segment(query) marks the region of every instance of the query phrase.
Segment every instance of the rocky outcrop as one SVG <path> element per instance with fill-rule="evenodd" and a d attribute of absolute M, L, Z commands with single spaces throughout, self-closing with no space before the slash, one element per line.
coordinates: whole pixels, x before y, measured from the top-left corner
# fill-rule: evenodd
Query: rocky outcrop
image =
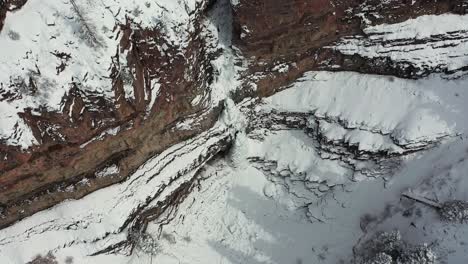
<path fill-rule="evenodd" d="M 368 34 L 366 28 L 378 25 L 399 23 L 425 15 L 435 15 L 451 13 L 456 14 L 466 14 L 468 7 L 466 1 L 370 1 L 271 1 L 241 0 L 233 4 L 234 16 L 234 38 L 236 43 L 250 61 L 250 66 L 246 76 L 256 76 L 245 82 L 245 89 L 256 88 L 256 93 L 265 96 L 270 95 L 297 79 L 305 72 L 318 69 L 325 70 L 347 70 L 397 76 L 405 78 L 417 78 L 435 71 L 444 72 L 451 74 L 455 73 L 442 64 L 427 68 L 410 65 L 384 57 L 373 58 L 330 48 L 345 39 L 354 36 L 365 42 L 367 38 L 372 38 L 372 34 Z M 465 71 L 465 64 L 459 68 Z M 405 48 L 412 44 L 407 42 Z"/>
<path fill-rule="evenodd" d="M 409 3 L 405 1 L 355 1 L 351 0 L 339 1 L 322 0 L 316 1 L 299 0 L 286 2 L 278 0 L 265 2 L 256 0 L 241 0 L 233 5 L 235 34 L 236 42 L 249 57 L 254 57 L 258 60 L 276 60 L 301 55 L 312 49 L 317 49 L 336 41 L 343 36 L 359 34 L 363 28 L 369 25 L 374 25 L 386 23 L 392 24 L 402 22 L 426 14 L 465 13 L 468 7 L 466 1 L 428 1 L 420 0 Z"/>
<path fill-rule="evenodd" d="M 193 25 L 182 43 L 171 42 L 164 24 L 144 26 L 137 15 L 126 15 L 123 21 L 114 14 L 116 21 L 113 31 L 118 39 L 116 47 L 105 47 L 114 51 L 107 75 L 98 77 L 111 88 L 109 96 L 86 87 L 86 78 L 96 78 L 87 74 L 80 80 L 67 81 L 64 85 L 69 85 L 69 90 L 64 93 L 59 111 L 49 111 L 47 105 L 39 105 L 35 108 L 20 109 L 18 114 L 25 124 L 25 128 L 17 125 L 14 132 L 20 136 L 30 129 L 36 143 L 26 148 L 12 145 L 7 137 L 0 146 L 2 158 L 0 162 L 0 202 L 3 213 L 0 219 L 0 226 L 4 227 L 16 221 L 67 199 L 77 199 L 98 189 L 122 181 L 149 158 L 175 144 L 192 137 L 212 127 L 222 109 L 222 105 L 212 107 L 209 88 L 214 77 L 210 62 L 213 56 L 212 51 L 208 52 L 213 44 L 200 37 L 203 28 L 202 21 L 209 6 L 209 1 L 198 1 L 187 23 Z M 7 104 L 19 102 L 26 96 L 38 96 L 45 87 L 42 83 L 47 69 L 37 68 L 37 73 L 19 83 L 10 83 L 6 89 L 2 88 L 0 100 Z M 68 53 L 56 50 L 49 53 L 59 61 L 56 74 L 58 79 L 73 65 L 75 58 Z M 69 7 L 79 19 L 85 7 L 78 1 Z M 100 32 L 96 30 L 95 36 L 90 37 L 95 46 L 105 45 Z M 110 177 L 98 177 L 99 172 L 111 166 L 116 167 Z M 13 11 L 14 2 L 9 1 L 4 10 Z M 190 130 L 179 125 L 184 122 L 191 122 Z M 80 21 L 89 24 L 86 28 L 93 28 L 92 22 Z M 11 25 L 3 30 L 14 31 Z M 19 11 L 21 6 L 15 5 Z"/>
<path fill-rule="evenodd" d="M 333 216 L 320 201 L 334 199 L 339 207 L 345 207 L 334 196 L 339 189 L 345 190 L 358 181 L 391 173 L 415 152 L 426 150 L 445 140 L 459 135 L 455 125 L 463 96 L 459 81 L 447 82 L 442 78 L 457 78 L 466 74 L 467 18 L 458 15 L 466 12 L 466 1 L 353 1 L 252 0 L 212 1 L 140 1 L 110 0 L 105 2 L 80 0 L 58 1 L 54 5 L 37 7 L 44 1 L 28 0 L 23 6 L 2 5 L 0 47 L 10 47 L 12 52 L 1 57 L 7 66 L 0 73 L 0 109 L 5 112 L 0 129 L 0 257 L 20 263 L 28 262 L 37 254 L 73 247 L 88 259 L 108 253 L 130 254 L 141 247 L 165 226 L 176 218 L 183 220 L 178 208 L 203 179 L 200 174 L 210 160 L 228 150 L 233 141 L 237 149 L 221 164 L 228 168 L 211 168 L 210 177 L 216 178 L 218 171 L 241 165 L 230 173 L 247 170 L 255 176 L 266 175 L 265 196 L 284 199 L 291 208 L 303 209 L 311 221 L 328 222 Z M 440 84 L 455 94 L 448 99 L 429 88 Z M 36 22 L 25 28 L 12 22 L 25 16 Z M 419 29 L 428 16 L 433 24 L 430 33 Z M 444 77 L 425 80 L 415 80 L 436 72 Z M 234 16 L 234 40 L 231 44 L 231 10 Z M 355 72 L 393 75 L 389 77 L 360 74 Z M 444 99 L 456 101 L 455 107 Z M 54 241 L 42 243 L 53 235 Z"/>
<path fill-rule="evenodd" d="M 220 53 L 212 39 L 219 32 L 209 32 L 203 20 L 215 1 L 177 2 L 176 12 L 167 6 L 144 3 L 140 6 L 128 5 L 126 1 L 115 0 L 108 6 L 99 3 L 89 6 L 82 1 L 69 1 L 42 14 L 39 33 L 27 40 L 8 18 L 27 15 L 38 2 L 30 1 L 1 1 L 0 13 L 2 45 L 14 47 L 26 42 L 48 44 L 53 48 L 22 49 L 4 60 L 10 71 L 1 76 L 0 100 L 9 118 L 0 137 L 0 187 L 0 228 L 68 199 L 78 199 L 98 189 L 124 181 L 148 159 L 213 127 L 223 109 L 223 104 L 211 98 L 214 81 L 221 75 L 212 65 Z M 417 78 L 436 72 L 459 76 L 467 72 L 464 53 L 451 54 L 461 62 L 454 65 L 419 54 L 417 50 L 437 47 L 437 52 L 444 53 L 462 49 L 468 38 L 466 31 L 440 28 L 441 33 L 411 38 L 396 36 L 391 40 L 382 37 L 392 25 L 419 18 L 424 15 L 466 14 L 467 1 L 356 1 L 352 0 L 338 1 L 280 1 L 232 0 L 234 44 L 245 58 L 239 59 L 245 70 L 240 77 L 243 83 L 234 96 L 237 102 L 248 96 L 266 97 L 286 88 L 310 70 L 353 71 L 391 75 L 408 78 Z M 339 118 L 291 111 L 274 111 L 266 113 L 255 113 L 259 119 L 251 119 L 253 129 L 274 125 L 285 125 L 289 128 L 302 129 L 309 133 L 321 155 L 330 160 L 337 158 L 355 171 L 363 172 L 354 163 L 364 160 L 380 170 L 386 160 L 425 148 L 451 134 L 446 131 L 438 131 L 432 138 L 410 139 L 398 134 L 396 125 L 387 131 L 351 126 Z M 390 144 L 392 149 L 363 150 L 345 138 L 354 133 L 362 133 Z M 139 218 L 140 226 L 152 215 L 160 215 L 158 207 L 140 212 L 131 219 Z M 416 59 L 405 60 L 388 56 L 389 50 L 399 50 L 415 54 Z M 329 134 L 330 130 L 341 132 L 336 138 Z M 221 140 L 223 144 L 216 153 L 223 149 L 229 140 Z M 67 15 L 56 15 L 59 10 Z M 200 159 L 204 161 L 215 154 Z M 191 189 L 184 185 L 181 190 Z"/>
<path fill-rule="evenodd" d="M 135 245 L 136 235 L 144 233 L 147 222 L 151 220 L 157 219 L 163 222 L 171 218 L 172 214 L 177 212 L 177 206 L 184 198 L 197 184 L 200 169 L 210 159 L 228 149 L 232 139 L 231 132 L 226 126 L 220 124 L 188 140 L 174 145 L 147 161 L 130 175 L 128 180 L 96 192 L 79 200 L 73 201 L 75 209 L 70 211 L 68 205 L 64 204 L 58 205 L 52 210 L 46 210 L 39 219 L 28 218 L 16 224 L 13 232 L 8 228 L 3 229 L 0 241 L 2 248 L 0 255 L 3 260 L 21 263 L 29 262 L 29 256 L 22 261 L 15 259 L 10 259 L 5 255 L 1 255 L 5 252 L 11 252 L 11 248 L 27 251 L 28 243 L 16 244 L 16 241 L 26 239 L 32 242 L 43 234 L 47 234 L 52 231 L 68 230 L 74 234 L 56 238 L 49 243 L 42 244 L 47 248 L 53 248 L 57 249 L 77 242 L 92 245 L 87 255 L 100 254 L 118 249 L 124 252 Z M 85 190 L 86 185 L 96 185 L 91 179 L 74 185 L 75 190 L 62 190 L 61 192 L 79 193 Z M 95 176 L 99 178 L 113 177 L 113 175 L 99 174 Z M 62 211 L 58 215 L 55 210 Z M 68 217 L 61 217 L 64 213 Z M 31 223 L 34 227 L 28 227 Z"/>

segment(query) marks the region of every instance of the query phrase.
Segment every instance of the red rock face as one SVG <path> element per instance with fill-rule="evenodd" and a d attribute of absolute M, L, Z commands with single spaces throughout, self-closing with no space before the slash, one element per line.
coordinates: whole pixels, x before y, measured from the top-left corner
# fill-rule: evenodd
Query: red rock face
<path fill-rule="evenodd" d="M 342 0 L 338 1 L 326 0 L 314 1 L 308 0 L 280 1 L 240 0 L 237 5 L 233 5 L 234 21 L 234 41 L 251 61 L 248 75 L 256 75 L 255 80 L 245 82 L 256 82 L 257 94 L 264 96 L 270 95 L 282 87 L 295 80 L 307 71 L 320 69 L 325 70 L 336 70 L 337 65 L 340 70 L 350 70 L 369 73 L 384 74 L 390 74 L 403 77 L 410 77 L 413 73 L 399 72 L 393 68 L 385 66 L 377 67 L 371 62 L 357 56 L 351 57 L 324 48 L 346 36 L 363 35 L 362 28 L 370 25 L 398 23 L 421 15 L 451 13 L 463 14 L 467 12 L 468 4 L 461 0 L 450 0 L 434 1 L 420 0 L 412 1 L 402 0 L 388 1 L 368 0 L 364 1 L 350 0 Z M 297 65 L 283 73 L 273 72 L 273 67 L 282 63 Z M 328 68 L 324 63 L 333 64 L 334 68 Z"/>
<path fill-rule="evenodd" d="M 316 1 L 306 0 L 283 1 L 279 0 L 266 1 L 254 0 L 240 0 L 238 4 L 233 6 L 234 14 L 234 23 L 236 42 L 248 56 L 254 56 L 261 59 L 275 58 L 277 59 L 302 54 L 313 49 L 319 48 L 335 41 L 342 36 L 358 34 L 363 26 L 363 15 L 371 24 L 395 23 L 426 14 L 440 14 L 449 12 L 460 13 L 466 12 L 466 3 L 461 0 L 428 1 L 424 0 L 413 1 L 401 0 L 386 2 L 370 0 L 363 1 L 349 0 L 334 1 L 330 0 L 320 0 Z"/>
<path fill-rule="evenodd" d="M 243 1 L 239 6 L 234 9 L 239 26 L 244 27 L 251 32 L 245 40 L 245 42 L 253 42 L 263 40 L 267 40 L 275 35 L 288 34 L 287 30 L 296 25 L 304 25 L 309 18 L 320 17 L 330 12 L 332 9 L 330 1 L 326 0 L 310 1 L 297 0 L 289 1 L 276 0 L 268 1 L 252 0 L 254 1 Z"/>
<path fill-rule="evenodd" d="M 216 119 L 220 109 L 208 109 L 205 105 L 209 95 L 207 89 L 213 79 L 210 61 L 207 54 L 205 40 L 199 37 L 200 30 L 200 20 L 207 5 L 203 3 L 196 12 L 200 13 L 193 18 L 194 30 L 188 41 L 188 46 L 182 50 L 175 44 L 166 42 L 159 28 L 143 28 L 130 19 L 115 28 L 122 37 L 109 71 L 108 81 L 112 84 L 114 95 L 111 99 L 82 90 L 79 83 L 70 82 L 70 89 L 64 98 L 62 111 L 53 112 L 42 109 L 31 109 L 19 114 L 31 129 L 38 143 L 27 150 L 5 144 L 0 144 L 0 205 L 4 210 L 5 217 L 0 217 L 0 227 L 9 225 L 17 220 L 49 207 L 65 199 L 78 198 L 100 188 L 121 181 L 150 157 L 181 141 L 193 136 L 211 127 Z M 190 130 L 178 130 L 173 127 L 180 121 L 194 114 L 202 117 L 199 123 Z M 96 171 L 109 165 L 118 165 L 119 173 L 107 179 L 100 179 L 95 176 Z M 73 186 L 84 179 L 90 183 L 85 186 L 76 187 L 74 192 L 65 193 L 61 191 L 68 186 Z M 133 87 L 133 97 L 127 99 L 123 84 Z M 4 15 L 14 4 L 22 1 L 10 1 L 1 9 Z M 161 83 L 157 99 L 152 91 L 154 82 Z M 194 105 L 191 101 L 197 96 L 202 96 L 198 104 Z M 167 47 L 163 53 L 155 46 L 163 46 Z M 109 128 L 120 132 L 117 133 L 105 133 Z M 126 54 L 125 62 L 119 61 L 122 54 Z M 60 59 L 66 55 L 56 54 Z M 34 84 L 34 80 L 30 80 L 30 86 Z M 13 99 L 7 97 L 0 100 Z"/>
<path fill-rule="evenodd" d="M 333 17 L 334 8 L 329 0 L 309 1 L 298 0 L 292 1 L 284 1 L 280 0 L 268 1 L 243 1 L 238 5 L 234 7 L 234 24 L 235 32 L 238 38 L 237 44 L 245 48 L 244 50 L 251 51 L 256 50 L 255 54 L 259 57 L 263 57 L 267 56 L 271 53 L 281 53 L 285 54 L 296 50 L 300 50 L 321 36 L 321 32 L 331 32 L 337 27 Z"/>

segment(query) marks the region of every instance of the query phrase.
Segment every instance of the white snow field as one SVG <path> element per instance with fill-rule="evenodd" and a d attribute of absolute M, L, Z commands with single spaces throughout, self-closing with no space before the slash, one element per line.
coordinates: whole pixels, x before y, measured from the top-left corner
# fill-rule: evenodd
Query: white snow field
<path fill-rule="evenodd" d="M 357 177 L 351 167 L 339 159 L 325 159 L 318 154 L 316 143 L 304 130 L 283 128 L 245 132 L 249 117 L 244 114 L 250 102 L 238 105 L 230 104 L 222 120 L 207 143 L 199 142 L 195 139 L 169 150 L 149 161 L 124 183 L 100 190 L 77 201 L 68 201 L 26 219 L 8 228 L 0 230 L 0 258 L 6 263 L 23 263 L 40 254 L 52 251 L 59 261 L 71 256 L 78 263 L 149 263 L 152 257 L 155 263 L 337 263 L 341 258 L 346 262 L 352 257 L 352 249 L 361 237 L 381 229 L 399 228 L 412 241 L 429 243 L 438 240 L 438 250 L 456 250 L 447 258 L 461 258 L 467 248 L 460 244 L 464 241 L 463 232 L 468 232 L 468 227 L 440 222 L 430 208 L 418 205 L 410 205 L 422 212 L 416 219 L 400 216 L 406 205 L 400 201 L 400 195 L 408 189 L 442 201 L 449 199 L 467 199 L 464 189 L 468 183 L 463 177 L 468 163 L 466 159 L 468 143 L 464 134 L 467 130 L 464 114 L 468 107 L 465 103 L 468 93 L 465 88 L 468 81 L 462 79 L 449 81 L 433 76 L 418 81 L 397 79 L 390 82 L 387 77 L 348 73 L 309 73 L 295 85 L 263 101 L 254 112 L 273 111 L 314 113 L 315 118 L 342 116 L 342 124 L 348 124 L 351 129 L 343 126 L 328 134 L 345 138 L 351 132 L 353 144 L 363 145 L 365 149 L 393 148 L 403 152 L 406 145 L 396 145 L 409 140 L 417 147 L 422 142 L 432 142 L 444 135 L 443 144 L 425 151 L 403 156 L 400 167 L 390 175 L 378 178 L 361 176 Z M 147 232 L 159 240 L 156 255 L 135 251 L 130 257 L 120 253 L 90 256 L 95 252 L 126 238 L 126 230 L 118 230 L 131 212 L 166 181 L 181 171 L 212 144 L 229 134 L 225 129 L 226 125 L 238 131 L 234 146 L 227 157 L 216 159 L 205 166 L 199 177 L 207 179 L 181 205 L 173 221 L 159 230 L 159 224 L 151 222 Z M 366 213 L 378 218 L 363 229 L 361 219 Z M 187 158 L 179 158 L 162 166 L 164 160 L 169 160 L 182 151 Z M 268 162 L 259 167 L 250 160 L 258 156 Z M 387 88 L 385 100 L 373 91 Z M 395 140 L 386 141 L 396 128 L 407 133 L 394 133 Z M 427 115 L 407 123 L 418 111 Z M 371 113 L 378 110 L 386 114 L 385 122 L 378 122 L 380 112 Z M 152 204 L 169 194 L 170 190 L 165 191 Z M 177 181 L 191 178 L 192 171 Z M 355 129 L 362 129 L 369 133 L 355 133 Z M 333 102 L 344 102 L 335 107 Z M 208 135 L 202 135 L 199 140 L 204 140 Z M 387 212 L 389 206 L 397 209 Z M 440 232 L 449 232 L 441 237 Z M 409 226 L 412 221 L 417 227 Z"/>

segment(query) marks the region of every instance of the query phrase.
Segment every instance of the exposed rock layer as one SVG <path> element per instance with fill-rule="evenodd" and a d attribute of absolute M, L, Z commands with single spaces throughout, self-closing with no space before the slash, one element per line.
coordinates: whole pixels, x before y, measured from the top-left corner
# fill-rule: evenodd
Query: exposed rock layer
<path fill-rule="evenodd" d="M 115 26 L 121 37 L 110 73 L 109 80 L 113 85 L 115 103 L 98 94 L 90 94 L 80 88 L 80 83 L 71 83 L 71 89 L 64 99 L 63 112 L 52 112 L 33 109 L 24 113 L 18 113 L 27 123 L 39 143 L 26 150 L 4 144 L 0 145 L 4 158 L 0 163 L 0 170 L 3 174 L 0 178 L 0 204 L 4 215 L 0 220 L 0 226 L 6 226 L 17 220 L 49 207 L 66 199 L 79 198 L 95 190 L 123 180 L 149 158 L 175 144 L 192 137 L 212 127 L 223 106 L 211 108 L 208 87 L 213 79 L 210 61 L 213 55 L 206 51 L 210 46 L 200 35 L 202 28 L 201 22 L 209 5 L 209 0 L 198 6 L 193 22 L 194 28 L 187 47 L 183 49 L 168 42 L 163 38 L 159 28 L 143 28 L 129 19 L 123 24 Z M 95 174 L 110 165 L 117 165 L 118 169 L 113 177 L 99 178 Z M 189 130 L 177 127 L 179 123 L 189 119 L 195 119 L 194 126 Z M 133 87 L 134 98 L 126 98 L 123 86 L 125 82 Z M 162 84 L 157 94 L 151 94 L 155 80 Z M 13 11 L 14 3 L 8 3 L 3 10 Z M 195 106 L 192 101 L 198 94 L 201 98 Z M 163 54 L 155 46 L 163 46 L 167 47 Z M 15 100 L 8 95 L 0 100 Z M 65 192 L 66 187 L 74 188 L 73 192 Z M 118 60 L 122 56 L 126 59 L 126 64 Z M 123 72 L 130 72 L 130 76 L 124 76 Z M 84 180 L 87 184 L 79 185 Z"/>
<path fill-rule="evenodd" d="M 363 30 L 368 25 L 392 24 L 401 22 L 424 15 L 452 13 L 457 14 L 466 14 L 468 7 L 468 3 L 462 0 L 452 1 L 427 1 L 423 0 L 415 1 L 353 1 L 349 0 L 341 1 L 273 1 L 241 0 L 238 4 L 233 6 L 234 14 L 234 38 L 235 42 L 250 60 L 251 64 L 247 76 L 256 76 L 247 82 L 246 87 L 250 87 L 249 81 L 255 83 L 260 95 L 265 96 L 273 94 L 280 87 L 284 87 L 298 78 L 305 72 L 318 69 L 329 70 L 345 70 L 397 76 L 405 78 L 416 78 L 431 72 L 420 73 L 418 69 L 411 68 L 403 70 L 401 66 L 390 60 L 384 62 L 355 55 L 347 55 L 329 48 L 344 37 L 358 35 L 367 37 Z M 278 65 L 289 64 L 289 68 L 282 72 L 277 70 Z"/>
<path fill-rule="evenodd" d="M 33 109 L 18 113 L 27 124 L 38 143 L 26 150 L 6 144 L 0 144 L 0 150 L 4 158 L 0 162 L 0 204 L 4 215 L 0 220 L 0 227 L 7 226 L 20 219 L 58 203 L 66 199 L 79 198 L 95 190 L 122 181 L 150 157 L 162 152 L 169 147 L 212 127 L 222 109 L 221 105 L 211 109 L 209 87 L 216 75 L 210 63 L 216 55 L 202 33 L 202 19 L 214 1 L 200 1 L 191 22 L 194 28 L 190 35 L 187 47 L 182 50 L 162 37 L 161 29 L 157 27 L 145 28 L 130 18 L 112 29 L 119 32 L 120 40 L 108 76 L 113 88 L 113 100 L 82 90 L 79 82 L 71 82 L 69 91 L 63 99 L 63 107 L 61 112 Z M 232 5 L 234 17 L 234 42 L 249 60 L 248 68 L 243 74 L 244 85 L 235 100 L 239 101 L 248 96 L 269 96 L 297 79 L 305 72 L 315 69 L 340 70 L 351 70 L 369 73 L 387 74 L 410 78 L 422 76 L 418 70 L 411 68 L 402 70 L 400 64 L 387 61 L 383 63 L 358 55 L 347 55 L 335 49 L 328 48 L 348 36 L 360 35 L 366 39 L 364 28 L 370 25 L 398 23 L 421 15 L 450 13 L 463 14 L 467 11 L 466 1 L 386 1 L 316 1 L 273 1 L 241 0 Z M 0 29 L 8 12 L 13 12 L 27 1 L 3 1 L 0 7 Z M 117 166 L 118 170 L 111 177 L 103 178 L 95 177 L 99 172 L 111 166 Z M 57 69 L 57 75 L 66 66 L 67 54 L 54 53 L 61 62 Z M 177 124 L 196 117 L 198 121 L 189 129 L 181 129 Z M 35 79 L 19 84 L 31 93 L 36 92 Z M 151 98 L 151 93 L 155 79 L 161 84 L 157 98 Z M 22 94 L 2 94 L 0 100 L 14 100 Z M 133 87 L 133 98 L 126 97 L 125 86 Z M 166 47 L 164 53 L 155 48 L 155 44 Z M 62 192 L 69 187 L 74 189 L 70 192 Z M 436 71 L 430 68 L 424 74 Z M 254 85 L 256 89 L 249 90 Z"/>

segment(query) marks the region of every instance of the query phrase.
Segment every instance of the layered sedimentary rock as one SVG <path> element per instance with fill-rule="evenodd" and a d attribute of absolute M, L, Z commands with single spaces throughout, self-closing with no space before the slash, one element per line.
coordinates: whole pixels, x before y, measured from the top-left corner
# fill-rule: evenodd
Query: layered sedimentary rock
<path fill-rule="evenodd" d="M 211 103 L 209 87 L 214 77 L 210 62 L 213 51 L 207 52 L 213 44 L 200 37 L 203 26 L 201 22 L 209 5 L 209 1 L 200 1 L 178 6 L 169 6 L 161 11 L 157 5 L 122 4 L 117 1 L 106 6 L 96 3 L 90 4 L 84 1 L 74 1 L 42 7 L 38 1 L 29 1 L 24 6 L 16 5 L 10 1 L 1 10 L 9 10 L 2 33 L 2 64 L 5 69 L 1 79 L 2 123 L 0 201 L 4 215 L 0 221 L 2 226 L 51 206 L 65 199 L 78 198 L 100 188 L 121 181 L 150 157 L 183 140 L 190 138 L 211 127 L 217 118 L 221 108 Z M 35 9 L 40 10 L 40 17 L 33 17 L 38 25 L 29 30 L 20 23 Z M 116 168 L 109 177 L 97 177 L 98 172 L 112 166 Z M 194 122 L 190 129 L 183 128 L 178 124 L 189 119 Z M 161 21 L 147 14 L 153 10 L 158 10 Z M 182 12 L 176 17 L 169 17 L 175 12 Z M 108 19 L 107 23 L 99 24 L 101 19 Z M 26 45 L 38 44 L 30 50 Z M 185 22 L 185 26 L 176 25 L 181 21 Z M 11 54 L 4 53 L 9 47 Z"/>
<path fill-rule="evenodd" d="M 367 26 L 387 23 L 392 24 L 402 22 L 412 18 L 428 14 L 437 14 L 452 13 L 461 14 L 466 12 L 467 6 L 465 1 L 391 1 L 331 1 L 327 0 L 313 1 L 302 0 L 290 1 L 277 0 L 273 1 L 241 0 L 233 4 L 234 16 L 234 25 L 236 42 L 248 55 L 257 57 L 259 59 L 279 59 L 287 57 L 300 55 L 312 49 L 320 48 L 338 40 L 340 37 L 362 33 L 362 29 Z"/>
<path fill-rule="evenodd" d="M 417 78 L 436 71 L 459 75 L 458 71 L 466 72 L 466 63 L 455 69 L 444 67 L 443 63 L 436 63 L 430 67 L 420 67 L 390 58 L 385 50 L 380 50 L 382 56 L 366 56 L 358 52 L 333 48 L 349 41 L 348 38 L 352 36 L 363 42 L 361 46 L 372 45 L 366 41 L 385 46 L 394 45 L 402 49 L 414 47 L 420 50 L 423 43 L 439 42 L 440 49 L 462 45 L 466 42 L 466 32 L 451 32 L 458 41 L 447 45 L 444 44 L 445 37 L 437 38 L 445 34 L 436 31 L 432 37 L 429 33 L 426 39 L 405 39 L 405 36 L 391 40 L 378 39 L 372 31 L 372 26 L 402 23 L 407 20 L 427 15 L 456 14 L 466 14 L 468 7 L 468 3 L 464 1 L 320 1 L 254 1 L 244 0 L 233 3 L 234 21 L 234 41 L 250 60 L 249 75 L 256 76 L 250 81 L 246 81 L 246 87 L 255 87 L 262 95 L 270 95 L 279 87 L 286 85 L 300 77 L 304 72 L 317 69 L 328 70 L 345 70 L 397 76 L 407 78 Z M 467 55 L 460 51 L 454 56 L 459 56 L 463 61 Z M 445 54 L 451 51 L 439 51 Z M 453 22 L 447 21 L 448 25 Z"/>
<path fill-rule="evenodd" d="M 211 159 L 229 149 L 232 142 L 252 148 L 235 152 L 250 170 L 256 168 L 287 194 L 298 208 L 306 208 L 309 218 L 321 221 L 317 199 L 334 195 L 334 191 L 361 179 L 391 173 L 411 154 L 431 148 L 444 140 L 459 135 L 444 95 L 430 92 L 437 84 L 453 91 L 458 99 L 463 84 L 456 81 L 446 84 L 446 79 L 464 78 L 468 69 L 466 15 L 467 1 L 354 1 L 258 0 L 136 1 L 115 0 L 96 2 L 83 0 L 51 1 L 0 1 L 0 112 L 0 228 L 4 228 L 0 242 L 0 256 L 15 258 L 13 253 L 18 247 L 25 253 L 19 257 L 28 262 L 36 252 L 28 251 L 56 231 L 63 235 L 50 245 L 41 245 L 41 250 L 54 250 L 72 245 L 88 244 L 85 251 L 86 256 L 133 250 L 151 222 L 156 222 L 160 229 L 178 215 L 177 208 L 203 179 L 204 165 Z M 351 71 L 391 76 L 386 77 L 336 71 Z M 273 198 L 275 188 L 266 188 L 265 195 Z M 438 72 L 439 78 L 415 80 Z M 27 217 L 56 205 L 53 209 Z"/>
<path fill-rule="evenodd" d="M 22 58 L 18 67 L 4 73 L 1 92 L 6 114 L 19 116 L 5 121 L 0 166 L 2 173 L 0 199 L 4 216 L 1 221 L 5 225 L 68 198 L 78 198 L 92 191 L 120 181 L 151 156 L 182 140 L 189 138 L 212 126 L 219 113 L 219 107 L 211 107 L 209 86 L 215 76 L 209 59 L 214 56 L 209 42 L 203 38 L 201 21 L 212 1 L 197 1 L 190 7 L 185 3 L 187 27 L 177 31 L 175 18 L 167 18 L 163 7 L 160 16 L 169 20 L 153 21 L 147 15 L 155 5 L 121 5 L 117 1 L 108 7 L 97 4 L 89 6 L 79 1 L 71 1 L 62 7 L 70 16 L 61 17 L 52 12 L 46 12 L 39 21 L 45 25 L 36 29 L 49 39 L 30 39 L 35 43 L 51 43 L 56 48 L 32 50 L 29 58 Z M 461 46 L 468 37 L 463 30 L 439 37 L 430 35 L 420 39 L 408 40 L 396 37 L 391 41 L 372 37 L 381 35 L 376 25 L 396 23 L 427 14 L 466 13 L 466 3 L 462 1 L 415 1 L 408 3 L 401 1 L 391 3 L 346 1 L 324 1 L 236 1 L 232 3 L 234 42 L 249 60 L 249 66 L 245 73 L 245 90 L 256 87 L 254 94 L 269 95 L 294 80 L 306 71 L 314 69 L 348 70 L 413 77 L 440 70 L 453 73 L 467 68 L 464 64 L 450 68 L 437 61 L 429 65 L 401 67 L 407 62 L 376 55 L 361 54 L 352 47 L 364 46 L 393 45 L 397 47 L 442 42 L 441 49 Z M 35 1 L 4 1 L 1 6 L 4 41 L 7 48 L 22 41 L 21 30 L 15 31 L 14 17 L 35 7 Z M 78 60 L 80 45 L 110 54 L 103 72 L 92 74 L 83 61 Z M 72 47 L 58 31 L 66 20 L 74 24 L 70 34 L 85 42 Z M 59 106 L 51 106 L 46 103 L 31 103 L 27 100 L 47 101 L 49 86 L 62 86 L 63 91 L 57 93 Z M 177 129 L 177 123 L 194 115 L 201 116 L 197 126 L 186 129 Z M 95 19 L 91 15 L 109 17 L 111 27 L 97 28 Z M 111 177 L 99 178 L 95 174 L 109 167 L 115 168 Z M 81 77 L 70 73 L 74 67 L 80 67 Z M 19 56 L 4 59 L 5 67 Z M 75 187 L 82 181 L 89 182 L 84 187 Z M 55 59 L 56 65 L 50 65 L 48 59 Z M 61 191 L 69 188 L 78 189 L 70 192 Z M 377 29 L 369 29 L 373 24 Z"/>

